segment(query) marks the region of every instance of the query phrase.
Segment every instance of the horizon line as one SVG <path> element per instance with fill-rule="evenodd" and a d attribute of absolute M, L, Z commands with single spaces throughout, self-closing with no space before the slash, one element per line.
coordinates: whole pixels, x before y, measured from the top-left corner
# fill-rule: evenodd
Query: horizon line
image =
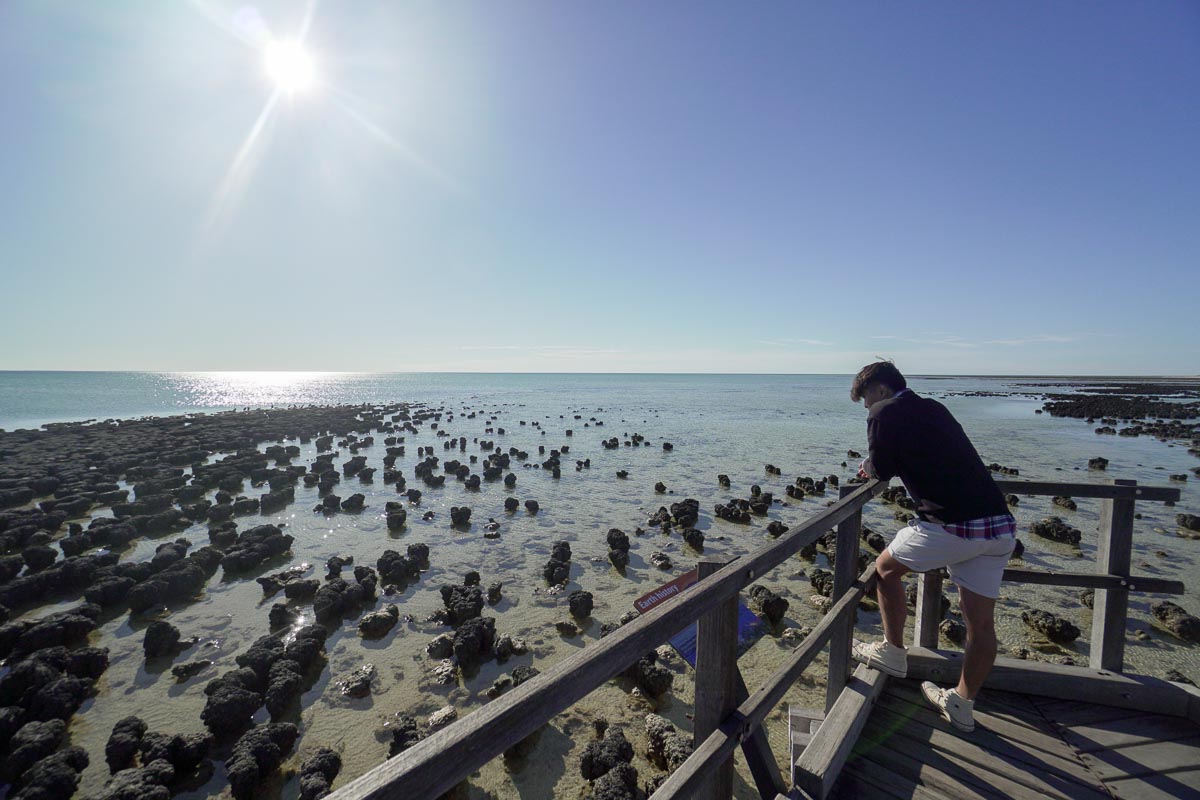
<path fill-rule="evenodd" d="M 9 374 L 228 374 L 285 373 L 332 375 L 667 375 L 690 376 L 781 376 L 854 376 L 854 372 L 730 372 L 616 371 L 488 371 L 466 370 L 357 370 L 228 369 L 220 370 L 186 369 L 165 370 L 154 369 L 0 369 L 0 375 Z M 908 373 L 909 378 L 1059 378 L 1082 379 L 1151 379 L 1200 380 L 1200 374 L 1164 374 L 1158 373 L 1136 374 L 1026 373 L 963 373 L 957 372 L 941 373 L 930 372 L 926 373 Z"/>

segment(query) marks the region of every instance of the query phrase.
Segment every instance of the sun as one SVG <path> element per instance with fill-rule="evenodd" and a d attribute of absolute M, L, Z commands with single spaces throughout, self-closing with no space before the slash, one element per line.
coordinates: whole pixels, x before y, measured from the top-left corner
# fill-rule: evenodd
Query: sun
<path fill-rule="evenodd" d="M 311 87 L 314 79 L 314 65 L 311 57 L 298 42 L 280 41 L 271 41 L 264 49 L 264 63 L 267 74 L 277 89 L 288 94 L 301 92 Z"/>

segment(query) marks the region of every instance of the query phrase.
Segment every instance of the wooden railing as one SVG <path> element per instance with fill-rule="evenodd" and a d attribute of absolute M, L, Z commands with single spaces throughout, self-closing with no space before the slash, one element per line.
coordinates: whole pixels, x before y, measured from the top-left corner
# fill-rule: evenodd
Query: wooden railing
<path fill-rule="evenodd" d="M 362 776 L 329 795 L 337 800 L 367 800 L 437 798 L 489 761 L 532 734 L 563 711 L 693 622 L 698 623 L 694 752 L 654 794 L 652 799 L 730 797 L 734 750 L 741 745 L 760 795 L 771 800 L 789 789 L 766 742 L 763 721 L 828 643 L 827 711 L 844 706 L 851 710 L 821 725 L 826 733 L 846 724 L 845 735 L 825 738 L 802 769 L 810 794 L 823 797 L 846 757 L 860 726 L 861 709 L 879 689 L 878 673 L 860 668 L 852 680 L 850 650 L 857 604 L 875 585 L 874 565 L 857 575 L 863 507 L 887 487 L 884 482 L 841 487 L 839 501 L 811 517 L 769 545 L 723 565 L 701 563 L 699 583 L 692 587 Z M 1096 574 L 1006 569 L 1005 580 L 1095 588 L 1092 663 L 1117 672 L 1121 669 L 1127 598 L 1130 591 L 1183 593 L 1181 582 L 1129 575 L 1135 500 L 1171 501 L 1179 498 L 1179 489 L 1144 487 L 1122 480 L 1108 485 L 997 481 L 1002 491 L 1028 495 L 1065 495 L 1104 498 Z M 736 609 L 740 591 L 837 526 L 831 609 L 763 686 L 749 695 L 736 664 Z M 940 572 L 920 577 L 917 605 L 917 646 L 936 646 L 941 590 Z"/>

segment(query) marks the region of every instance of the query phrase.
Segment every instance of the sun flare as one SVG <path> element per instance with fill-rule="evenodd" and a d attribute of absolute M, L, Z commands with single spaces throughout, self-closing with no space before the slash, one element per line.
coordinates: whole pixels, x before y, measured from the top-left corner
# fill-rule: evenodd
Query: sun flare
<path fill-rule="evenodd" d="M 315 74 L 314 65 L 311 57 L 298 42 L 270 41 L 264 50 L 264 63 L 267 74 L 277 89 L 289 94 L 304 91 L 312 85 Z"/>

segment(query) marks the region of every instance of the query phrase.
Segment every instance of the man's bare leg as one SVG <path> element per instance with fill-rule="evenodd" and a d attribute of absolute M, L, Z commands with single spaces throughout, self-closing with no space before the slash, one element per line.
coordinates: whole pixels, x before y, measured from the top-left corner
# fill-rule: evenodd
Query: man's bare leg
<path fill-rule="evenodd" d="M 876 559 L 876 571 L 878 575 L 876 590 L 876 597 L 880 607 L 885 639 L 890 643 L 898 647 L 904 647 L 904 628 L 907 612 L 905 593 L 902 577 L 912 570 L 891 556 L 890 550 L 886 550 Z"/>
<path fill-rule="evenodd" d="M 959 585 L 959 602 L 967 626 L 967 639 L 961 677 L 956 690 L 961 697 L 973 701 L 993 666 L 997 650 L 997 641 L 994 624 L 994 599 L 985 597 Z"/>

